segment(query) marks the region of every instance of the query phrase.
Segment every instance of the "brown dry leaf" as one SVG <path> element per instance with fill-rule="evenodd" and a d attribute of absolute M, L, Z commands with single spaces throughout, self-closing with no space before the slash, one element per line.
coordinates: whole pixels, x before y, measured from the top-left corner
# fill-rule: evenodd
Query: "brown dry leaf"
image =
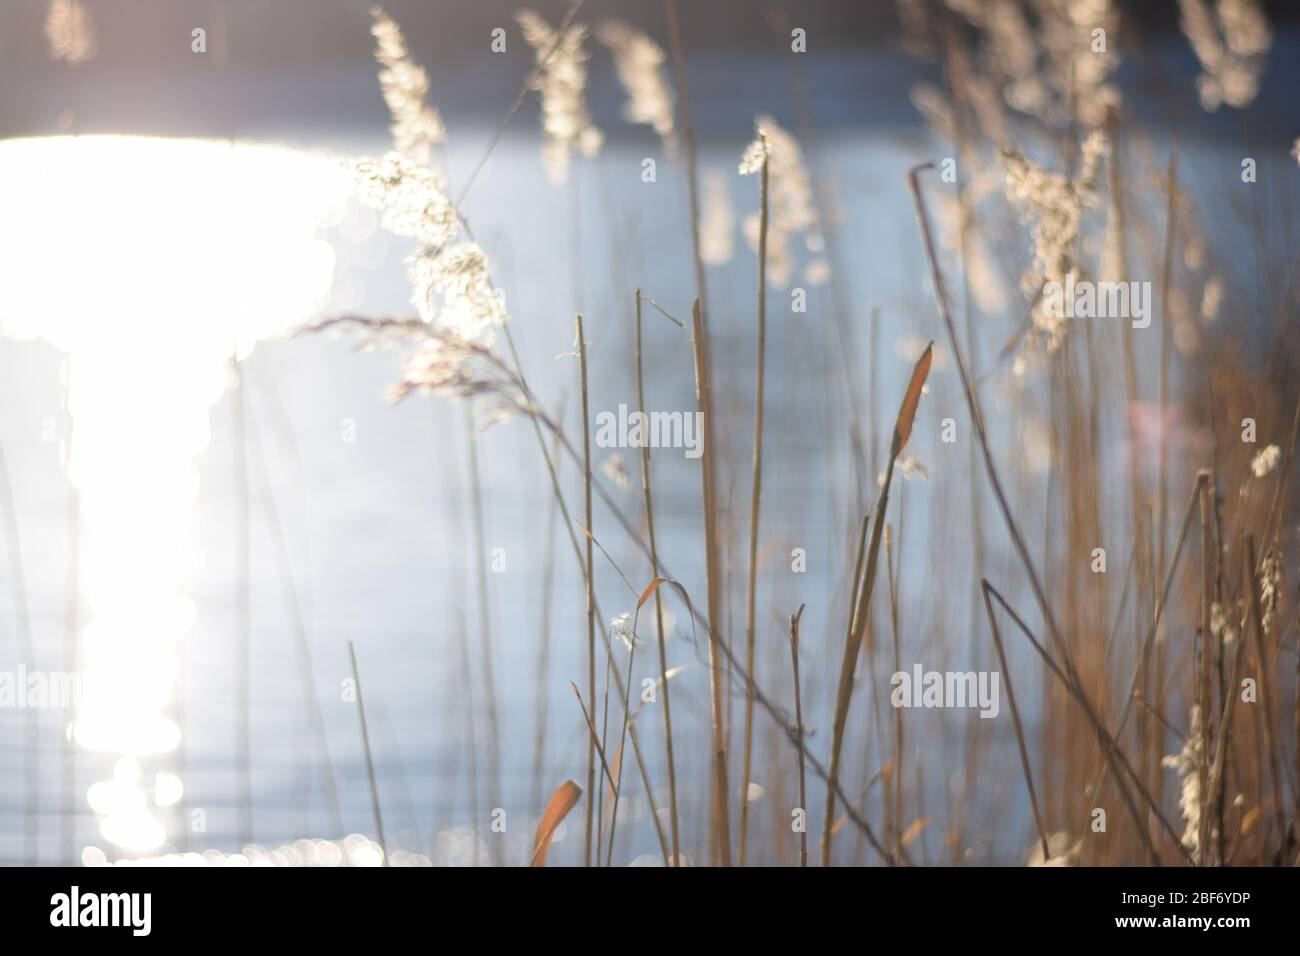
<path fill-rule="evenodd" d="M 920 834 L 932 819 L 932 817 L 927 816 L 919 818 L 912 823 L 905 829 L 900 838 L 900 846 L 905 848 L 911 844 Z"/>
<path fill-rule="evenodd" d="M 665 578 L 657 577 L 650 582 L 642 593 L 637 602 L 636 606 L 638 610 L 644 605 L 649 598 L 657 589 L 669 580 Z"/>
<path fill-rule="evenodd" d="M 931 342 L 918 359 L 913 369 L 896 422 L 890 456 L 895 457 L 900 454 L 909 439 L 921 394 L 930 370 L 933 356 L 933 342 Z"/>
<path fill-rule="evenodd" d="M 578 802 L 583 792 L 582 788 L 571 780 L 566 780 L 553 794 L 548 802 L 539 824 L 531 867 L 544 867 L 548 850 L 555 831 L 567 815 Z"/>

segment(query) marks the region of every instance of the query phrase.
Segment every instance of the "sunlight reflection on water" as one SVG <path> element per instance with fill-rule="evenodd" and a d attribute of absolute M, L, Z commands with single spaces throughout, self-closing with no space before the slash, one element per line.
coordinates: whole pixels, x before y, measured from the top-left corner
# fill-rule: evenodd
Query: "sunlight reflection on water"
<path fill-rule="evenodd" d="M 246 357 L 256 342 L 301 324 L 324 304 L 335 272 L 335 253 L 320 233 L 343 219 L 349 194 L 348 177 L 335 162 L 276 147 L 145 137 L 96 136 L 23 139 L 0 143 L 0 207 L 7 211 L 0 233 L 0 259 L 8 277 L 0 296 L 0 333 L 18 338 L 42 337 L 68 355 L 65 375 L 72 434 L 66 465 L 81 502 L 81 571 L 90 614 L 79 643 L 87 691 L 70 731 L 80 747 L 117 756 L 112 779 L 95 782 L 86 794 L 106 840 L 129 851 L 146 852 L 162 845 L 168 836 L 156 810 L 180 801 L 183 781 L 159 767 L 180 742 L 181 730 L 170 714 L 178 669 L 176 643 L 192 628 L 196 615 L 185 578 L 197 481 L 193 459 L 209 443 L 209 408 L 223 395 L 231 356 Z"/>

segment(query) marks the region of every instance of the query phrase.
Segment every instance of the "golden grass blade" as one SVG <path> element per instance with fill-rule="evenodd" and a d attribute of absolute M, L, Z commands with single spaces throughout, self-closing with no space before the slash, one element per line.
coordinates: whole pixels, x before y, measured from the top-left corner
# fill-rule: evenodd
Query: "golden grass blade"
<path fill-rule="evenodd" d="M 930 342 L 915 365 L 897 417 L 891 449 L 891 456 L 897 456 L 905 446 L 910 436 L 920 398 L 931 367 L 933 342 Z"/>
<path fill-rule="evenodd" d="M 853 679 L 861 642 L 861 633 L 867 619 L 877 566 L 885 514 L 895 461 L 910 436 L 918 404 L 932 362 L 932 342 L 916 362 L 896 420 L 885 476 L 874 510 L 874 519 L 864 574 L 857 592 L 841 665 L 832 732 L 827 795 L 823 818 L 822 866 L 830 865 L 835 792 L 842 753 L 842 744 L 854 683 Z"/>
<path fill-rule="evenodd" d="M 914 821 L 903 831 L 899 842 L 901 847 L 905 848 L 911 844 L 921 833 L 933 818 L 929 816 L 925 816 Z"/>
<path fill-rule="evenodd" d="M 646 602 L 661 586 L 667 582 L 667 578 L 657 577 L 649 583 L 639 597 L 635 608 L 639 610 Z"/>
<path fill-rule="evenodd" d="M 534 850 L 530 866 L 535 867 L 544 867 L 548 850 L 556 829 L 581 798 L 583 791 L 581 787 L 572 780 L 566 780 L 551 796 L 540 820 L 534 846 Z"/>

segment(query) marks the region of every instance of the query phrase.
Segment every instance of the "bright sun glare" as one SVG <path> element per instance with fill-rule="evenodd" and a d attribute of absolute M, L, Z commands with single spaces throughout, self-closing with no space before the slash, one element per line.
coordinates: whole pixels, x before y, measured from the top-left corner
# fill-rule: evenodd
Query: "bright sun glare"
<path fill-rule="evenodd" d="M 231 354 L 245 357 L 256 342 L 300 324 L 324 306 L 331 287 L 336 257 L 321 231 L 341 221 L 351 189 L 346 175 L 335 162 L 277 147 L 144 137 L 84 136 L 0 141 L 0 260 L 6 275 L 0 289 L 0 334 L 18 338 L 42 337 L 67 354 L 67 401 L 72 424 L 68 470 L 81 502 L 81 574 L 89 614 L 80 640 L 84 694 L 71 732 L 79 746 L 117 756 L 113 779 L 96 782 L 87 793 L 105 839 L 131 852 L 149 852 L 166 842 L 166 830 L 155 810 L 179 801 L 182 781 L 156 767 L 148 774 L 141 760 L 175 751 L 182 731 L 168 715 L 178 669 L 176 646 L 196 620 L 186 581 L 196 477 L 193 460 L 209 441 L 209 409 L 224 392 Z"/>

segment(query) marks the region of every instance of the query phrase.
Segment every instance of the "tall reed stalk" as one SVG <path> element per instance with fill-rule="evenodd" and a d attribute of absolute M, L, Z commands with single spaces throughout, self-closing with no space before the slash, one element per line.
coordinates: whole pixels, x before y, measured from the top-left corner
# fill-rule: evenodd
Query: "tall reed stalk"
<path fill-rule="evenodd" d="M 594 707 L 596 696 L 595 621 L 594 564 L 592 526 L 592 480 L 590 442 L 590 427 L 587 350 L 582 316 L 579 312 L 575 321 L 580 370 L 580 385 L 583 431 L 583 470 L 585 526 L 587 530 L 585 556 L 585 590 L 587 625 L 588 698 Z M 592 864 L 592 845 L 596 791 L 595 763 L 597 743 L 594 724 L 591 728 L 592 736 L 588 743 L 584 861 L 589 868 Z"/>
<path fill-rule="evenodd" d="M 548 512 L 544 542 L 541 594 L 541 636 L 538 652 L 536 712 L 535 717 L 536 724 L 533 751 L 533 778 L 529 808 L 538 806 L 541 797 L 542 777 L 545 770 L 546 732 L 548 722 L 549 700 L 548 690 L 550 665 L 552 604 L 554 587 L 556 526 L 559 508 L 553 497 Z M 559 465 L 559 437 L 553 440 L 551 457 Z M 563 399 L 558 417 L 563 418 Z"/>
<path fill-rule="evenodd" d="M 1210 810 L 1209 761 L 1211 752 L 1210 729 L 1213 720 L 1211 690 L 1211 598 L 1210 587 L 1212 568 L 1211 545 L 1211 497 L 1213 493 L 1213 481 L 1207 474 L 1207 480 L 1200 483 L 1201 553 L 1200 634 L 1199 651 L 1195 676 L 1199 686 L 1195 690 L 1200 709 L 1201 757 L 1199 764 L 1200 830 L 1198 841 L 1199 864 L 1206 865 L 1209 861 L 1211 811 Z"/>
<path fill-rule="evenodd" d="M 706 561 L 707 618 L 711 691 L 712 745 L 711 763 L 712 781 L 711 813 L 712 827 L 711 845 L 721 866 L 731 866 L 728 800 L 726 740 L 722 688 L 725 675 L 719 649 L 731 657 L 719 632 L 722 610 L 721 552 L 718 537 L 717 518 L 713 407 L 708 334 L 704 325 L 698 298 L 692 308 L 692 328 L 695 362 L 697 402 L 702 419 L 700 442 Z"/>
<path fill-rule="evenodd" d="M 1051 859 L 1050 845 L 1033 781 L 1032 770 L 1019 711 L 1015 701 L 1009 666 L 1000 632 L 990 598 L 990 587 L 985 580 L 982 585 L 983 598 L 998 659 L 1007 689 L 1008 702 L 1016 735 L 1018 748 L 1036 830 L 1039 837 L 1043 863 Z"/>
<path fill-rule="evenodd" d="M 467 401 L 464 406 L 467 449 L 471 495 L 471 507 L 475 546 L 476 586 L 478 599 L 480 659 L 488 726 L 487 791 L 490 807 L 495 808 L 501 806 L 500 782 L 500 732 L 493 663 L 493 642 L 491 629 L 489 583 L 487 568 L 487 550 L 483 495 L 478 446 L 478 430 L 474 416 L 473 401 Z"/>
<path fill-rule="evenodd" d="M 795 729 L 801 740 L 804 734 L 801 686 L 799 662 L 799 625 L 805 606 L 801 604 L 797 612 L 790 617 L 789 634 L 792 667 L 793 691 L 795 710 Z M 806 768 L 803 748 L 799 748 L 797 753 L 799 806 L 805 817 L 804 824 L 800 832 L 800 867 L 807 868 L 808 857 L 806 777 Z"/>
<path fill-rule="evenodd" d="M 754 679 L 756 588 L 762 476 L 765 357 L 766 347 L 766 256 L 768 220 L 769 159 L 765 135 L 759 133 L 763 148 L 763 157 L 761 170 L 758 269 L 757 349 L 755 395 L 754 441 L 750 513 L 750 524 L 746 610 L 746 672 L 751 686 Z M 738 865 L 745 866 L 746 844 L 752 757 L 753 697 L 747 693 L 745 699 L 743 742 L 743 762 L 739 832 Z"/>
<path fill-rule="evenodd" d="M 656 630 L 663 700 L 666 759 L 669 782 L 669 810 L 672 845 L 672 866 L 680 865 L 680 843 L 676 775 L 671 716 L 670 692 L 666 659 L 666 639 L 661 596 L 656 588 L 654 595 Z M 659 578 L 660 572 L 655 533 L 649 442 L 642 442 L 641 447 L 641 477 L 651 563 L 652 577 Z M 637 288 L 635 297 L 636 331 L 635 357 L 638 401 L 638 408 L 644 417 L 646 410 L 642 338 L 642 292 Z"/>

